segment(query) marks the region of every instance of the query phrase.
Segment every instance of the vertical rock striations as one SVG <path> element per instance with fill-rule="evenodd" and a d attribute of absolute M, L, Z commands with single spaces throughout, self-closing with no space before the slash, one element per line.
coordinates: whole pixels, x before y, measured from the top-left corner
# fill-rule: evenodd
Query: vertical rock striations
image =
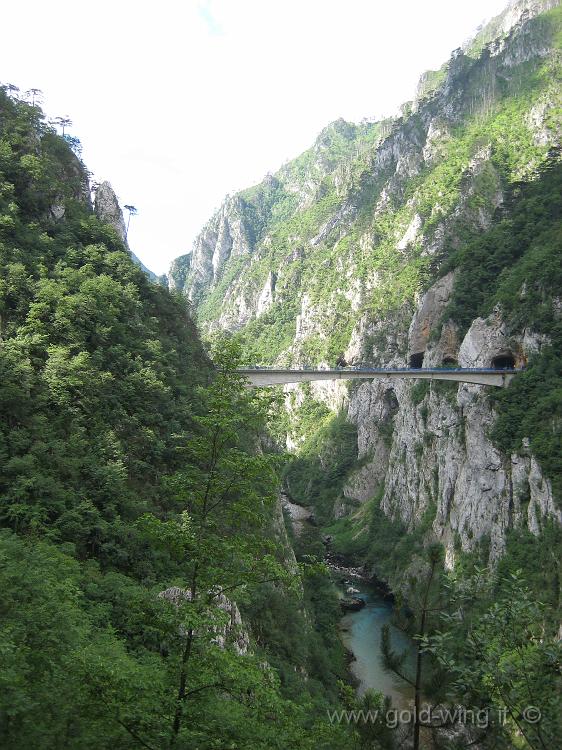
<path fill-rule="evenodd" d="M 483 299 L 510 261 L 500 258 L 490 280 L 477 269 L 474 281 L 459 273 L 467 253 L 509 210 L 518 193 L 512 185 L 536 179 L 538 169 L 560 144 L 559 95 L 555 81 L 560 66 L 557 42 L 562 24 L 559 2 L 519 0 L 486 26 L 440 69 L 423 75 L 413 102 L 403 106 L 400 117 L 355 125 L 339 120 L 324 130 L 310 149 L 257 186 L 227 199 L 196 240 L 191 254 L 177 260 L 170 271 L 171 286 L 182 290 L 197 304 L 202 325 L 240 331 L 251 362 L 288 364 L 369 362 L 384 367 L 493 366 L 502 362 L 521 366 L 548 347 L 555 300 L 543 291 L 540 304 L 551 309 L 546 317 L 525 320 L 500 304 L 480 315 Z M 357 428 L 357 460 L 332 511 L 335 517 L 356 513 L 377 494 L 383 512 L 413 530 L 430 516 L 429 536 L 445 543 L 449 564 L 458 552 L 488 546 L 490 559 L 497 560 L 504 550 L 508 529 L 521 526 L 538 535 L 547 518 L 562 521 L 551 483 L 525 441 L 516 452 L 502 451 L 491 437 L 498 411 L 484 386 L 372 382 L 347 387 L 342 383 L 316 383 L 307 391 L 290 388 L 294 428 L 289 442 L 296 449 L 316 426 L 298 420 L 299 409 L 312 398 L 335 410 L 343 409 Z M 523 266 L 520 295 L 538 294 L 537 267 Z"/>

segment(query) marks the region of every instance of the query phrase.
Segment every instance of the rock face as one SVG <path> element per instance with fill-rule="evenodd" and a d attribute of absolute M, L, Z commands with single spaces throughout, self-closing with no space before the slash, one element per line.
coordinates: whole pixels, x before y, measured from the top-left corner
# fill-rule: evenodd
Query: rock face
<path fill-rule="evenodd" d="M 451 294 L 453 283 L 454 273 L 450 272 L 431 287 L 423 297 L 412 319 L 409 331 L 409 358 L 421 355 L 422 363 L 427 347 L 430 333 L 439 321 Z"/>
<path fill-rule="evenodd" d="M 243 625 L 242 619 L 237 605 L 220 592 L 214 598 L 217 605 L 227 616 L 227 621 L 221 625 L 213 626 L 214 642 L 222 649 L 231 646 L 239 655 L 246 654 L 249 646 L 249 636 Z M 179 587 L 171 587 L 158 593 L 159 597 L 166 600 L 177 608 L 184 602 L 188 602 L 192 600 L 191 590 Z M 188 635 L 180 625 L 180 636 Z"/>
<path fill-rule="evenodd" d="M 489 432 L 496 419 L 486 387 L 466 384 L 458 386 L 440 384 L 427 389 L 421 400 L 415 394 L 416 386 L 407 381 L 364 383 L 352 391 L 347 408 L 349 418 L 358 426 L 358 456 L 369 460 L 349 477 L 343 493 L 348 502 L 348 509 L 367 501 L 384 487 L 381 506 L 386 515 L 400 520 L 412 530 L 428 510 L 434 515 L 433 533 L 447 547 L 449 562 L 454 559 L 456 542 L 465 551 L 471 551 L 480 541 L 489 540 L 491 561 L 497 560 L 504 550 L 506 530 L 524 524 L 536 535 L 547 517 L 562 521 L 562 515 L 554 502 L 550 483 L 543 475 L 536 459 L 529 454 L 503 456 L 489 439 Z M 490 367 L 496 356 L 512 353 L 517 367 L 549 341 L 527 330 L 510 336 L 497 308 L 488 319 L 475 319 L 457 350 L 451 343 L 456 340 L 456 330 L 449 325 L 444 327 L 441 339 L 427 347 L 428 366 L 436 365 L 446 352 L 457 357 L 461 367 Z M 436 322 L 425 325 L 436 309 L 431 301 L 440 300 L 444 304 L 451 281 L 445 277 L 425 294 L 410 321 L 409 340 L 426 344 Z M 389 358 L 385 364 L 392 367 L 396 361 Z M 420 321 L 424 323 L 422 340 L 419 329 Z M 342 513 L 339 505 L 335 515 Z"/>
<path fill-rule="evenodd" d="M 523 366 L 527 360 L 529 354 L 537 350 L 536 337 L 530 335 L 526 328 L 523 336 L 510 336 L 507 328 L 501 316 L 501 311 L 498 307 L 488 319 L 478 318 L 474 320 L 460 347 L 459 354 L 459 362 L 461 367 L 494 367 L 494 361 L 499 358 L 513 358 L 513 364 L 517 367 Z M 525 350 L 522 346 L 525 341 Z"/>
<path fill-rule="evenodd" d="M 126 228 L 122 211 L 115 193 L 110 183 L 104 180 L 98 187 L 95 194 L 95 202 L 94 209 L 97 216 L 104 222 L 111 225 L 116 231 L 122 241 L 126 243 Z"/>
<path fill-rule="evenodd" d="M 270 272 L 267 278 L 263 288 L 257 300 L 256 313 L 258 317 L 268 310 L 274 302 L 274 298 L 276 275 Z"/>
<path fill-rule="evenodd" d="M 132 258 L 142 269 L 149 277 L 153 282 L 158 280 L 155 274 L 146 267 L 130 249 L 128 244 L 126 227 L 122 211 L 117 197 L 110 183 L 104 180 L 98 187 L 95 194 L 94 210 L 96 215 L 104 222 L 112 226 L 116 231 L 119 237 L 129 250 Z"/>
<path fill-rule="evenodd" d="M 227 200 L 204 228 L 196 240 L 190 256 L 189 268 L 183 279 L 171 270 L 170 275 L 176 288 L 183 290 L 191 300 L 199 301 L 204 291 L 211 285 L 219 281 L 227 261 L 232 258 L 251 253 L 253 247 L 244 212 L 244 204 L 240 198 L 236 197 Z"/>
<path fill-rule="evenodd" d="M 549 341 L 544 331 L 508 324 L 500 307 L 464 327 L 446 313 L 456 279 L 455 271 L 435 273 L 444 259 L 461 246 L 467 233 L 487 231 L 504 199 L 507 167 L 496 158 L 509 141 L 512 158 L 508 180 L 515 181 L 529 177 L 561 133 L 552 116 L 559 96 L 549 72 L 559 67 L 551 9 L 559 4 L 550 0 L 519 0 L 484 28 L 439 70 L 424 75 L 415 98 L 398 118 L 355 125 L 338 120 L 323 131 L 311 149 L 254 188 L 227 199 L 196 240 L 191 254 L 178 260 L 170 278 L 198 305 L 205 327 L 237 330 L 249 324 L 266 343 L 258 353 L 266 364 L 294 365 L 368 362 L 381 367 L 522 366 Z M 335 412 L 343 410 L 356 427 L 359 465 L 349 475 L 333 510 L 335 518 L 361 512 L 361 506 L 379 495 L 382 511 L 413 530 L 426 517 L 432 518 L 430 536 L 443 542 L 451 565 L 458 551 L 485 545 L 493 562 L 502 554 L 508 529 L 519 526 L 538 534 L 547 517 L 562 520 L 538 461 L 527 449 L 516 455 L 503 455 L 488 437 L 497 417 L 485 386 L 374 381 L 348 387 L 343 381 L 312 384 L 311 388 L 287 387 L 290 418 L 297 422 L 299 410 L 313 397 Z M 508 104 L 525 84 L 525 105 L 515 116 Z M 297 451 L 304 435 L 290 438 L 289 448 Z M 530 70 L 542 72 L 534 80 L 524 78 Z M 513 131 L 505 130 L 513 117 Z"/>
<path fill-rule="evenodd" d="M 305 507 L 292 502 L 286 494 L 282 492 L 281 496 L 282 508 L 288 513 L 294 533 L 298 537 L 302 532 L 306 524 L 314 520 L 314 513 L 311 508 Z"/>

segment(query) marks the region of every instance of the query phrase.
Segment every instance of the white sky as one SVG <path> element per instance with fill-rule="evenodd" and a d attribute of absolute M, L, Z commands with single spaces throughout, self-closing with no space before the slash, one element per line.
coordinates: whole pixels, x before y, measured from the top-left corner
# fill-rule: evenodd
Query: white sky
<path fill-rule="evenodd" d="M 421 72 L 439 67 L 482 21 L 500 12 L 508 0 L 250 0 L 68 1 L 28 0 L 2 8 L 3 33 L 0 51 L 0 81 L 43 90 L 47 115 L 70 115 L 74 125 L 67 131 L 81 139 L 86 163 L 97 180 L 109 179 L 122 203 L 134 204 L 140 213 L 132 219 L 129 237 L 133 251 L 156 273 L 166 272 L 172 259 L 190 250 L 192 240 L 226 194 L 250 186 L 308 147 L 322 128 L 339 117 L 354 121 L 393 113 L 402 102 L 411 98 Z"/>

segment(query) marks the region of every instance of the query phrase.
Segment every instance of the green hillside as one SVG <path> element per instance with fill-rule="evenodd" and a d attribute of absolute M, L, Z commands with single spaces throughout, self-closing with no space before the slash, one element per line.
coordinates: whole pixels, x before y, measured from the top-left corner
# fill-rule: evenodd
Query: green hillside
<path fill-rule="evenodd" d="M 340 731 L 315 727 L 324 705 L 337 705 L 336 676 L 344 671 L 342 649 L 328 629 L 313 632 L 314 608 L 279 531 L 274 532 L 279 457 L 260 453 L 258 441 L 269 405 L 245 391 L 231 370 L 237 355 L 231 344 L 217 353 L 220 375 L 203 348 L 184 299 L 149 281 L 112 229 L 92 214 L 86 170 L 66 141 L 45 124 L 41 109 L 9 97 L 3 89 L 0 93 L 0 579 L 0 746 L 7 749 L 217 747 L 332 747 Z M 280 618 L 294 621 L 301 647 L 287 650 L 277 629 Z M 261 603 L 265 597 L 276 600 L 277 624 L 269 621 Z M 316 588 L 325 584 L 322 572 L 310 572 Z M 338 614 L 328 589 L 324 604 Z M 235 600 L 246 614 L 242 624 Z"/>

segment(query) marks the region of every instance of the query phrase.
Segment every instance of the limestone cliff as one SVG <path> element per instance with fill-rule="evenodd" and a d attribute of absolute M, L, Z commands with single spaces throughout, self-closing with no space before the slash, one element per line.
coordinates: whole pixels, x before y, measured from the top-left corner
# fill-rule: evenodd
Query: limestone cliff
<path fill-rule="evenodd" d="M 106 181 L 100 183 L 96 190 L 95 195 L 94 209 L 96 214 L 100 219 L 114 228 L 120 238 L 129 250 L 132 258 L 142 269 L 152 281 L 158 281 L 156 275 L 146 267 L 132 251 L 129 246 L 127 236 L 127 232 L 122 210 L 117 197 L 110 183 Z"/>
<path fill-rule="evenodd" d="M 504 549 L 506 531 L 514 526 L 526 525 L 537 535 L 546 516 L 562 521 L 562 514 L 554 502 L 551 484 L 543 475 L 536 460 L 524 444 L 522 452 L 504 456 L 488 437 L 495 418 L 487 387 L 464 384 L 458 387 L 438 384 L 423 389 L 421 395 L 406 381 L 362 383 L 351 391 L 347 406 L 348 414 L 358 428 L 359 457 L 369 460 L 349 478 L 344 490 L 348 509 L 369 500 L 382 485 L 384 490 L 381 506 L 385 513 L 404 522 L 412 530 L 429 508 L 434 507 L 433 533 L 446 546 L 449 562 L 453 561 L 456 541 L 466 552 L 485 539 L 490 542 L 490 558 L 496 561 Z M 498 310 L 487 319 L 476 319 L 460 343 L 452 326 L 444 328 L 439 340 L 429 344 L 424 357 L 424 366 L 438 366 L 448 357 L 454 358 L 461 367 L 489 367 L 497 353 L 515 350 L 519 358 L 524 359 L 540 349 L 544 342 L 541 337 L 528 331 L 510 336 Z M 439 281 L 422 299 L 412 318 L 409 341 L 418 350 L 426 329 L 417 327 L 424 314 L 438 314 L 438 306 L 428 307 L 428 298 L 438 304 L 437 290 L 443 292 Z M 388 443 L 386 426 L 392 421 L 392 442 Z M 384 363 L 405 365 L 400 359 Z"/>
<path fill-rule="evenodd" d="M 423 75 L 415 97 L 397 118 L 354 125 L 340 120 L 324 130 L 311 149 L 254 188 L 227 199 L 196 240 L 192 252 L 170 270 L 170 280 L 197 304 L 204 326 L 240 331 L 250 362 L 289 364 L 370 362 L 379 366 L 490 366 L 504 360 L 520 367 L 550 344 L 548 326 L 509 314 L 498 303 L 492 312 L 465 320 L 458 314 L 459 272 L 454 260 L 464 247 L 494 226 L 514 183 L 530 181 L 560 139 L 559 94 L 553 79 L 559 68 L 560 3 L 525 0 L 513 3 L 460 50 L 456 50 L 441 70 Z M 347 478 L 333 510 L 334 517 L 360 513 L 362 506 L 382 491 L 381 510 L 413 530 L 429 512 L 433 518 L 428 537 L 443 541 L 451 565 L 458 550 L 469 551 L 486 542 L 492 562 L 502 555 L 508 529 L 523 526 L 538 535 L 547 517 L 562 522 L 551 483 L 525 438 L 514 452 L 501 450 L 490 435 L 498 414 L 487 388 L 469 385 L 454 387 L 378 381 L 348 388 L 342 383 L 314 383 L 309 393 L 335 411 L 342 408 L 357 428 L 357 466 Z M 290 401 L 293 426 L 288 443 L 297 450 L 301 439 L 297 415 L 306 394 Z M 543 304 L 552 311 L 557 302 L 545 291 Z M 533 271 L 528 270 L 522 286 L 534 284 Z M 454 299 L 458 313 L 447 314 Z M 288 399 L 301 389 L 288 388 Z"/>

